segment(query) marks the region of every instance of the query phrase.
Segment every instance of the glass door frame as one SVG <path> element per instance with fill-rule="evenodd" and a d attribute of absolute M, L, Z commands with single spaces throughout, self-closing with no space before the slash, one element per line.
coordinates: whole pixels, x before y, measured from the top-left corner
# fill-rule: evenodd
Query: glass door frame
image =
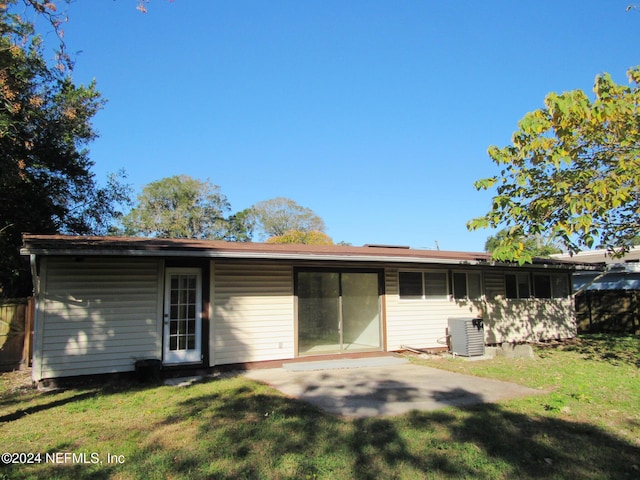
<path fill-rule="evenodd" d="M 296 357 L 303 357 L 316 355 L 313 353 L 301 353 L 299 342 L 300 335 L 299 300 L 299 272 L 335 273 L 339 275 L 339 293 L 338 297 L 339 311 L 339 326 L 340 330 L 339 335 L 339 351 L 322 353 L 316 353 L 320 355 L 343 354 L 350 353 L 344 351 L 344 323 L 342 274 L 351 274 L 355 273 L 376 274 L 378 279 L 377 284 L 379 336 L 379 346 L 377 347 L 365 350 L 359 350 L 358 353 L 386 351 L 386 338 L 385 329 L 386 323 L 384 294 L 385 296 L 385 269 L 377 268 L 343 267 L 294 267 L 293 275 L 294 279 L 294 302 L 295 316 L 294 335 L 295 353 Z"/>
<path fill-rule="evenodd" d="M 164 294 L 163 323 L 163 363 L 166 365 L 173 365 L 183 363 L 202 363 L 202 309 L 203 305 L 202 294 L 202 271 L 200 268 L 186 267 L 166 267 L 165 271 Z M 179 320 L 176 318 L 172 318 L 171 309 L 172 304 L 171 297 L 171 280 L 173 275 L 180 276 L 191 276 L 195 277 L 195 306 L 194 304 L 195 316 L 191 319 L 194 320 L 194 329 L 193 334 L 195 334 L 194 348 L 182 348 L 174 349 L 171 345 L 171 322 Z M 188 322 L 185 318 L 184 322 Z"/>

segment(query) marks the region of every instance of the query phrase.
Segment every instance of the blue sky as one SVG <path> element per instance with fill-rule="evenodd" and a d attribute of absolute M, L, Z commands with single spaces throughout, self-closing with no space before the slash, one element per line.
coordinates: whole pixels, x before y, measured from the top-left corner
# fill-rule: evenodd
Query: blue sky
<path fill-rule="evenodd" d="M 489 231 L 467 232 L 465 222 L 488 211 L 491 193 L 475 191 L 473 181 L 496 173 L 486 152 L 488 145 L 506 145 L 523 114 L 540 107 L 547 92 L 582 88 L 590 93 L 596 73 L 609 72 L 617 82 L 626 82 L 626 69 L 640 63 L 640 10 L 626 12 L 630 0 L 542 0 L 534 2 L 494 1 L 357 1 L 150 0 L 147 15 L 136 10 L 137 0 L 77 0 L 69 6 L 65 37 L 69 52 L 77 52 L 74 79 L 83 84 L 94 78 L 108 104 L 94 119 L 100 138 L 89 146 L 99 182 L 123 166 L 137 194 L 146 183 L 182 173 L 218 184 L 236 212 L 266 199 L 284 195 L 315 211 L 325 220 L 328 234 L 337 242 L 394 244 L 448 250 L 482 250 Z"/>

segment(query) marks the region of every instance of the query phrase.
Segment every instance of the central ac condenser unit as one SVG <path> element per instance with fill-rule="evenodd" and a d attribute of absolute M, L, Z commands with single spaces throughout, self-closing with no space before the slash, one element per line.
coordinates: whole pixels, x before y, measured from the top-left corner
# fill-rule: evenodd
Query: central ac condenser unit
<path fill-rule="evenodd" d="M 467 357 L 484 355 L 485 350 L 484 345 L 484 335 L 483 320 L 479 318 L 448 318 L 448 331 L 451 353 L 458 355 Z"/>

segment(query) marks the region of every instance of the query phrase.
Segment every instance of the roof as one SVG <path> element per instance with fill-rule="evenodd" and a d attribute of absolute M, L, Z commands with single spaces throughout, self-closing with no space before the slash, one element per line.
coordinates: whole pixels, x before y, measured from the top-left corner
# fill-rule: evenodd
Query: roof
<path fill-rule="evenodd" d="M 360 247 L 333 245 L 327 246 L 295 244 L 277 244 L 242 242 L 231 242 L 212 240 L 93 236 L 41 235 L 23 234 L 22 255 L 52 255 L 115 256 L 128 255 L 132 256 L 234 258 L 358 261 L 460 264 L 486 264 L 491 262 L 491 254 L 484 252 L 468 252 L 412 249 L 407 247 L 373 245 Z M 564 264 L 558 261 L 547 261 L 541 263 Z"/>
<path fill-rule="evenodd" d="M 634 246 L 623 257 L 619 258 L 612 257 L 610 252 L 605 249 L 599 249 L 583 251 L 574 254 L 564 253 L 551 255 L 552 258 L 586 264 L 612 264 L 640 260 L 640 246 Z"/>

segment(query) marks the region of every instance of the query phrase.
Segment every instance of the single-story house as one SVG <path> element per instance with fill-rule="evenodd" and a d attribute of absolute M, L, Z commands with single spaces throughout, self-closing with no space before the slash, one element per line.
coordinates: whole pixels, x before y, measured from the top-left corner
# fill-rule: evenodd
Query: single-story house
<path fill-rule="evenodd" d="M 91 237 L 24 234 L 22 254 L 30 256 L 36 301 L 34 340 L 33 379 L 40 382 L 48 379 L 133 371 L 137 360 L 160 359 L 163 366 L 203 368 L 290 359 L 319 355 L 401 351 L 406 346 L 422 349 L 446 349 L 448 318 L 483 318 L 485 343 L 520 342 L 572 337 L 577 334 L 570 279 L 573 266 L 559 261 L 539 260 L 526 266 L 493 262 L 488 254 L 426 250 L 377 245 L 359 247 L 264 244 L 182 239 Z"/>

